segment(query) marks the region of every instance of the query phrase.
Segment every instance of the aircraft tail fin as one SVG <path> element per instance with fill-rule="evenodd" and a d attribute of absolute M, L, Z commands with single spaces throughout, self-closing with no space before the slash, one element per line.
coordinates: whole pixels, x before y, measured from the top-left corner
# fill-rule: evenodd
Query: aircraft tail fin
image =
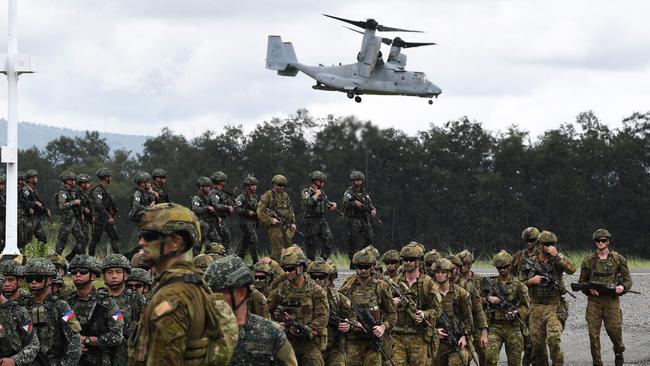
<path fill-rule="evenodd" d="M 298 72 L 296 66 L 298 62 L 296 56 L 293 46 L 290 42 L 282 42 L 281 36 L 274 36 L 270 35 L 268 38 L 267 50 L 266 69 L 277 70 L 279 75 L 288 76 L 296 76 Z"/>

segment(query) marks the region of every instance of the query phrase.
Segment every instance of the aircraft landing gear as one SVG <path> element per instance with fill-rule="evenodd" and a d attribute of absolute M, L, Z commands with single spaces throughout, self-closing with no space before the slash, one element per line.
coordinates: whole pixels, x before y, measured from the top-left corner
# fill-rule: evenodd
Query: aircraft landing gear
<path fill-rule="evenodd" d="M 347 93 L 347 97 L 350 99 L 354 98 L 354 93 L 350 91 L 350 92 Z"/>
<path fill-rule="evenodd" d="M 428 104 L 431 105 L 433 104 L 433 100 L 431 98 L 429 101 L 428 99 Z"/>
<path fill-rule="evenodd" d="M 357 96 L 354 98 L 355 102 L 360 103 L 362 100 L 363 99 L 359 96 Z"/>

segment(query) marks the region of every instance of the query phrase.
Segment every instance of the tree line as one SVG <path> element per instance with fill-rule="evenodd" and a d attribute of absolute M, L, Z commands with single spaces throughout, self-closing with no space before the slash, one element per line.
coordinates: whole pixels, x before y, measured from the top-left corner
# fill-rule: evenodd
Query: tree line
<path fill-rule="evenodd" d="M 84 137 L 61 137 L 48 143 L 44 150 L 33 148 L 19 151 L 20 170 L 37 169 L 40 174 L 39 192 L 51 204 L 59 184 L 58 175 L 66 170 L 92 175 L 99 167 L 108 166 L 114 174 L 110 188 L 123 214 L 118 222 L 124 250 L 136 246 L 136 228 L 127 220 L 128 198 L 134 189 L 133 178 L 136 171 L 162 168 L 168 171 L 167 188 L 173 201 L 187 205 L 196 189 L 196 178 L 220 170 L 228 173 L 228 188 L 241 192 L 241 180 L 250 173 L 260 179 L 259 194 L 270 188 L 272 175 L 283 174 L 288 178 L 287 190 L 292 199 L 297 216 L 301 217 L 300 192 L 309 182 L 308 173 L 319 169 L 328 175 L 325 190 L 331 200 L 340 201 L 353 169 L 366 173 L 368 190 L 377 208 L 382 224 L 373 221 L 379 250 L 395 249 L 412 240 L 440 249 L 470 248 L 478 255 L 488 255 L 502 248 L 513 251 L 521 247 L 520 233 L 527 225 L 550 230 L 558 235 L 559 245 L 565 249 L 592 249 L 591 233 L 602 226 L 613 232 L 613 248 L 633 255 L 650 256 L 650 113 L 635 113 L 624 119 L 620 128 L 611 129 L 591 111 L 580 113 L 574 122 L 563 124 L 536 137 L 514 125 L 498 132 L 488 131 L 478 122 L 465 117 L 410 135 L 396 128 L 383 128 L 351 116 L 315 118 L 303 109 L 284 118 L 276 118 L 260 123 L 248 133 L 241 126 L 229 125 L 218 131 L 207 131 L 191 140 L 166 128 L 145 142 L 143 153 L 134 155 L 124 150 L 112 151 L 97 132 L 87 132 Z M 332 214 L 329 218 L 336 248 L 345 251 L 347 241 L 345 219 Z M 235 238 L 241 236 L 234 218 L 228 223 Z M 264 230 L 260 230 L 263 248 L 268 245 Z"/>

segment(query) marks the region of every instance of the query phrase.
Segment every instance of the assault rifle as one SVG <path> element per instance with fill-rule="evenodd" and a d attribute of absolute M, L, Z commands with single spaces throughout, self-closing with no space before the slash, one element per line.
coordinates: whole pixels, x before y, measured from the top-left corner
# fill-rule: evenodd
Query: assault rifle
<path fill-rule="evenodd" d="M 616 285 L 612 284 L 604 284 L 592 282 L 586 283 L 571 283 L 571 288 L 573 292 L 582 291 L 586 293 L 584 294 L 589 294 L 589 290 L 594 290 L 598 291 L 600 295 L 609 296 L 615 297 L 620 295 L 616 294 Z M 627 293 L 637 294 L 641 294 L 641 292 L 630 290 L 625 290 L 621 295 Z"/>
<path fill-rule="evenodd" d="M 297 321 L 294 316 L 290 315 L 287 308 L 282 306 L 278 306 L 276 312 L 284 324 L 287 331 L 291 331 L 295 334 L 300 337 L 315 337 L 318 333 L 309 327 Z"/>
<path fill-rule="evenodd" d="M 559 278 L 553 275 L 550 271 L 539 264 L 532 261 L 528 258 L 523 258 L 524 265 L 523 268 L 531 270 L 534 274 L 539 275 L 545 277 L 542 281 L 543 284 L 546 283 L 550 285 L 561 293 L 562 295 L 567 294 L 576 299 L 576 296 L 572 293 L 567 291 L 562 282 L 560 282 Z"/>
<path fill-rule="evenodd" d="M 412 318 L 415 319 L 416 312 L 419 310 L 415 301 L 407 295 L 408 290 L 403 282 L 399 284 L 395 282 L 389 277 L 385 275 L 384 279 L 391 289 L 400 296 L 401 305 Z M 434 327 L 425 317 L 421 324 L 427 327 Z"/>
<path fill-rule="evenodd" d="M 37 205 L 35 209 L 35 214 L 42 217 L 45 216 L 48 220 L 51 225 L 53 225 L 54 224 L 52 219 L 51 212 L 48 208 L 47 209 L 44 202 L 39 200 L 40 203 L 41 201 L 42 206 L 38 207 Z"/>
<path fill-rule="evenodd" d="M 377 325 L 377 323 L 370 312 L 366 309 L 361 310 L 355 302 L 351 302 L 351 308 L 357 317 L 358 322 L 360 323 L 364 332 L 371 337 L 373 341 L 375 346 L 385 358 L 389 361 L 392 366 L 396 366 L 393 361 L 384 348 L 382 344 L 382 340 L 379 338 L 374 336 L 373 331 L 373 327 Z"/>
<path fill-rule="evenodd" d="M 461 353 L 461 349 L 459 345 L 459 339 L 458 334 L 462 334 L 457 324 L 450 319 L 443 310 L 438 318 L 438 320 L 447 334 L 447 335 L 444 339 L 448 344 L 451 348 L 453 353 L 457 353 L 460 359 L 464 366 L 469 366 L 469 361 L 466 365 Z M 467 343 L 467 336 L 466 341 Z"/>
<path fill-rule="evenodd" d="M 288 228 L 290 227 L 292 223 L 283 215 L 276 210 L 269 208 L 266 209 L 266 210 L 270 217 L 275 219 L 279 221 L 282 225 L 283 227 Z M 296 232 L 302 236 L 304 236 L 304 234 L 297 229 L 296 228 Z"/>
<path fill-rule="evenodd" d="M 499 298 L 499 304 L 493 304 L 488 302 L 488 306 L 501 310 L 505 312 L 507 316 L 517 310 L 517 306 L 509 301 L 508 298 L 509 294 L 507 290 L 504 286 L 500 284 L 496 284 L 488 277 L 483 277 L 480 284 L 481 291 L 487 296 L 494 296 Z M 517 319 L 522 326 L 526 329 L 526 324 L 523 322 L 518 314 L 515 314 L 513 319 Z"/>
<path fill-rule="evenodd" d="M 329 326 L 334 328 L 338 328 L 339 323 L 346 323 L 353 327 L 359 327 L 355 324 L 354 324 L 347 319 L 337 316 L 334 312 L 330 312 L 329 316 L 328 325 Z"/>
<path fill-rule="evenodd" d="M 326 204 L 328 205 L 328 209 L 329 208 L 333 206 L 332 202 L 331 202 L 323 191 L 321 191 L 321 196 Z M 344 217 L 344 213 L 338 208 L 337 208 L 333 211 L 335 212 L 339 215 Z"/>

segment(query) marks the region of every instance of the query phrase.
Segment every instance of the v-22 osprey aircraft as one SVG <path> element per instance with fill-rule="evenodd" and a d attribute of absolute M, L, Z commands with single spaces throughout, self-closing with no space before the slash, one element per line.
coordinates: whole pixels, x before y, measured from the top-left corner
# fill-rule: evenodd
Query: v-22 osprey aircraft
<path fill-rule="evenodd" d="M 310 66 L 299 63 L 291 42 L 283 42 L 280 36 L 268 35 L 266 69 L 277 70 L 278 75 L 287 76 L 296 76 L 300 71 L 317 81 L 312 87 L 317 90 L 338 91 L 346 93 L 349 99 L 353 99 L 359 104 L 362 100 L 360 95 L 366 94 L 415 96 L 427 98 L 437 97 L 443 91 L 437 86 L 428 80 L 423 72 L 414 72 L 405 70 L 407 56 L 401 52 L 401 48 L 409 48 L 436 44 L 426 43 L 406 42 L 399 37 L 392 39 L 376 36 L 375 32 L 422 32 L 417 31 L 384 26 L 373 19 L 368 19 L 364 21 L 356 21 L 325 14 L 322 15 L 348 23 L 364 29 L 363 33 L 349 27 L 348 29 L 364 34 L 356 63 L 336 66 Z M 381 50 L 381 43 L 391 46 L 387 60 L 384 62 Z M 432 98 L 427 103 L 432 104 Z"/>

